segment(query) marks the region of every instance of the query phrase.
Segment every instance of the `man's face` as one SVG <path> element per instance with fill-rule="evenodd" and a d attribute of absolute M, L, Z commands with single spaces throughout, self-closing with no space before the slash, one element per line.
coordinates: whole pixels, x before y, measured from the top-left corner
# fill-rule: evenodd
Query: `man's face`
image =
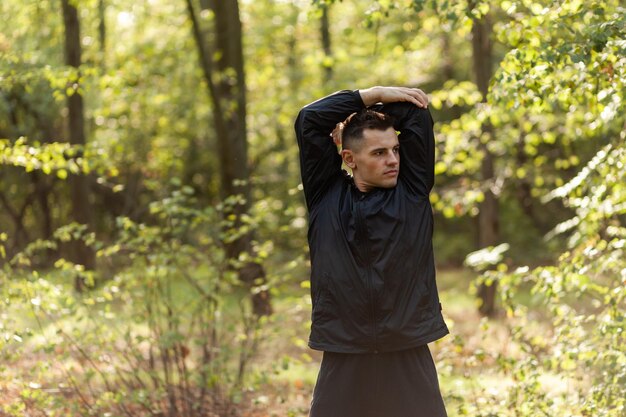
<path fill-rule="evenodd" d="M 363 138 L 351 149 L 343 149 L 342 156 L 346 165 L 352 169 L 355 183 L 360 190 L 366 192 L 376 188 L 391 188 L 396 186 L 399 170 L 399 143 L 396 133 L 392 127 L 384 131 L 371 129 L 367 129 L 363 131 Z"/>

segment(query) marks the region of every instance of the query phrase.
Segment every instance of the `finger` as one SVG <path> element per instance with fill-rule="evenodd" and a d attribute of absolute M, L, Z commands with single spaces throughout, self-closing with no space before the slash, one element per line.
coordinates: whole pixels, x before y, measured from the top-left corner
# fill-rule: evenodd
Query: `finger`
<path fill-rule="evenodd" d="M 424 91 L 420 89 L 417 89 L 417 93 L 419 97 L 419 101 L 421 102 L 424 107 L 427 107 L 429 102 L 429 98 L 428 97 Z"/>
<path fill-rule="evenodd" d="M 430 101 L 428 96 L 424 91 L 420 90 L 419 89 L 420 98 L 424 105 L 426 106 L 429 104 L 429 100 Z"/>
<path fill-rule="evenodd" d="M 332 139 L 335 145 L 339 145 L 340 143 L 339 139 L 337 135 L 333 134 L 332 137 Z"/>
<path fill-rule="evenodd" d="M 423 96 L 419 95 L 413 95 L 411 101 L 419 107 L 423 108 L 427 107 L 428 101 Z"/>
<path fill-rule="evenodd" d="M 331 136 L 333 141 L 335 145 L 340 146 L 342 143 L 342 134 L 344 126 L 343 122 L 341 122 L 336 125 L 335 129 L 331 132 Z"/>
<path fill-rule="evenodd" d="M 401 92 L 404 101 L 407 101 L 419 106 L 422 104 L 420 97 L 415 90 L 417 89 L 414 89 L 405 87 L 401 87 L 397 89 Z"/>
<path fill-rule="evenodd" d="M 409 94 L 418 102 L 416 104 L 420 107 L 425 108 L 427 107 L 429 102 L 428 97 L 421 89 L 413 88 L 409 89 Z"/>
<path fill-rule="evenodd" d="M 405 97 L 405 101 L 411 102 L 412 103 L 419 107 L 423 106 L 419 99 L 415 97 L 416 96 L 410 94 L 406 94 Z"/>

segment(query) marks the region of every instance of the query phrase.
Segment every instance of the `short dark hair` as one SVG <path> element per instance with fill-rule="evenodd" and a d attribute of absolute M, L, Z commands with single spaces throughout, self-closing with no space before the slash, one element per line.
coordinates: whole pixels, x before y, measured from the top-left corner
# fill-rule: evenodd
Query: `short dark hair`
<path fill-rule="evenodd" d="M 368 129 L 379 130 L 384 131 L 390 128 L 393 128 L 393 118 L 389 115 L 368 109 L 364 109 L 360 111 L 352 114 L 343 122 L 344 125 L 342 133 L 342 147 L 345 149 L 351 149 L 354 144 L 360 141 L 363 137 L 363 130 Z"/>

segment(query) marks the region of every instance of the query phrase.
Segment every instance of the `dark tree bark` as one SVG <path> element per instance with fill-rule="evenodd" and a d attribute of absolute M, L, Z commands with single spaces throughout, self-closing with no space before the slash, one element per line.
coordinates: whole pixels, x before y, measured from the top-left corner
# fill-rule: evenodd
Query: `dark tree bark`
<path fill-rule="evenodd" d="M 480 148 L 484 153 L 481 169 L 481 180 L 485 186 L 484 193 L 485 197 L 479 208 L 478 223 L 478 244 L 479 248 L 497 245 L 500 239 L 499 226 L 499 216 L 498 197 L 494 192 L 494 157 L 485 144 L 481 142 Z M 489 81 L 492 75 L 492 55 L 491 24 L 489 14 L 473 21 L 472 30 L 473 68 L 478 88 L 483 96 L 483 102 L 486 101 L 489 85 Z M 479 309 L 482 314 L 489 316 L 495 315 L 496 281 L 491 286 L 481 285 L 478 292 L 482 302 Z M 492 132 L 491 126 L 487 122 L 483 127 L 483 132 L 488 134 Z"/>
<path fill-rule="evenodd" d="M 332 58 L 331 40 L 330 31 L 329 14 L 330 4 L 324 4 L 326 3 L 320 5 L 322 12 L 320 24 L 320 27 L 322 46 L 324 52 L 325 58 Z M 331 80 L 333 76 L 333 66 L 324 65 L 325 83 Z"/>
<path fill-rule="evenodd" d="M 215 63 L 215 69 L 219 76 L 219 80 L 216 85 L 218 96 L 224 108 L 229 110 L 223 114 L 227 134 L 219 137 L 222 166 L 222 187 L 224 197 L 237 194 L 241 194 L 248 198 L 250 194 L 248 158 L 247 151 L 246 111 L 246 93 L 242 41 L 242 28 L 239 16 L 238 0 L 222 0 L 214 2 L 213 9 L 215 16 L 216 34 L 215 51 L 219 58 Z M 249 205 L 249 198 L 244 206 L 246 212 Z M 245 182 L 238 185 L 237 180 Z"/>
<path fill-rule="evenodd" d="M 298 91 L 302 78 L 302 70 L 298 67 L 299 63 L 297 59 L 297 33 L 295 29 L 289 35 L 287 40 L 288 56 L 287 54 L 288 77 L 290 89 L 292 91 Z M 293 4 L 291 6 L 290 24 L 294 27 L 297 27 L 298 16 L 299 14 L 299 9 L 297 5 Z"/>
<path fill-rule="evenodd" d="M 49 199 L 54 183 L 49 182 L 47 178 L 36 171 L 34 171 L 31 177 L 34 187 L 37 201 L 41 209 L 42 223 L 42 237 L 46 240 L 51 240 L 53 236 L 52 212 L 49 203 Z M 46 249 L 46 258 L 44 262 L 46 266 L 52 265 L 52 261 L 55 256 L 55 251 L 51 249 Z"/>
<path fill-rule="evenodd" d="M 246 92 L 242 38 L 242 27 L 239 15 L 239 6 L 237 0 L 203 1 L 213 10 L 215 17 L 215 38 L 214 47 L 210 49 L 204 38 L 192 0 L 187 0 L 187 5 L 204 75 L 213 107 L 213 125 L 217 136 L 220 171 L 221 195 L 223 199 L 232 196 L 239 195 L 243 197 L 242 201 L 234 205 L 226 215 L 235 214 L 236 220 L 232 230 L 236 230 L 243 226 L 242 215 L 248 212 L 251 204 L 250 171 L 248 163 L 246 120 Z M 263 265 L 253 261 L 238 266 L 239 279 L 251 288 L 266 281 Z M 225 243 L 227 255 L 232 259 L 237 259 L 241 253 L 253 254 L 252 242 L 254 237 L 252 232 L 242 234 L 237 239 Z M 254 292 L 252 297 L 253 311 L 256 317 L 271 314 L 271 303 L 268 290 Z M 215 63 L 211 57 L 215 55 L 220 57 Z"/>
<path fill-rule="evenodd" d="M 106 0 L 99 0 L 98 6 L 99 22 L 98 29 L 100 48 L 101 60 L 101 64 L 102 68 L 106 68 L 106 6 Z"/>
<path fill-rule="evenodd" d="M 81 62 L 80 28 L 77 10 L 68 0 L 62 0 L 63 15 L 65 30 L 65 64 L 79 69 Z M 87 225 L 90 229 L 92 222 L 92 208 L 89 201 L 89 189 L 87 179 L 83 174 L 69 176 L 72 204 L 72 218 L 75 222 Z M 68 133 L 70 143 L 74 145 L 85 145 L 83 98 L 74 85 L 74 92 L 67 97 L 68 113 Z M 95 252 L 81 240 L 76 240 L 70 246 L 70 257 L 73 262 L 84 265 L 86 269 L 92 270 L 95 266 Z M 75 286 L 78 291 L 85 290 L 85 282 L 78 277 L 75 282 Z"/>

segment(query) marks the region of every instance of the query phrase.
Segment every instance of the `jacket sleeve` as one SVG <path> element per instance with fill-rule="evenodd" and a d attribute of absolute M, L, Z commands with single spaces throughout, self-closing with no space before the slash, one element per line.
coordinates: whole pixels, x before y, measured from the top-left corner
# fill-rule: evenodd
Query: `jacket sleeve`
<path fill-rule="evenodd" d="M 342 90 L 314 102 L 304 107 L 299 113 L 295 123 L 295 128 L 300 154 L 300 163 L 302 180 L 306 202 L 309 209 L 318 202 L 328 188 L 333 178 L 341 174 L 341 168 L 342 160 L 330 135 L 334 129 L 337 123 L 344 121 L 349 115 L 365 107 L 358 91 Z"/>
<path fill-rule="evenodd" d="M 407 184 L 412 192 L 418 195 L 427 197 L 434 185 L 435 142 L 433 129 L 434 123 L 431 115 L 428 109 L 419 108 L 413 104 L 404 102 L 399 102 L 376 106 L 377 110 L 391 115 L 394 119 L 394 128 L 400 132 L 399 138 L 400 148 L 400 163 L 399 178 Z"/>

